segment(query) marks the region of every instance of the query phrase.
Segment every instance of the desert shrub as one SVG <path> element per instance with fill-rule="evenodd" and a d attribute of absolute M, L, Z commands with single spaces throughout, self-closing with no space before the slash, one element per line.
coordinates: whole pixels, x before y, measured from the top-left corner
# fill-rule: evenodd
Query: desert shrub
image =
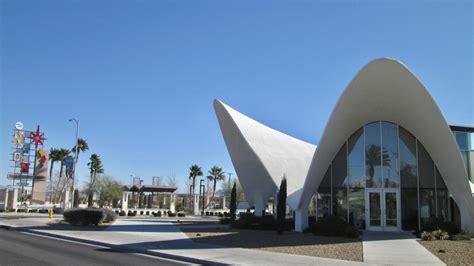
<path fill-rule="evenodd" d="M 38 209 L 30 209 L 29 208 L 28 213 L 38 213 Z"/>
<path fill-rule="evenodd" d="M 126 212 L 122 210 L 122 211 L 119 212 L 119 216 L 125 216 L 126 214 Z"/>
<path fill-rule="evenodd" d="M 120 213 L 120 211 L 119 210 L 115 210 L 114 212 L 119 215 Z"/>
<path fill-rule="evenodd" d="M 185 213 L 181 212 L 177 214 L 179 218 L 180 217 L 185 217 Z"/>
<path fill-rule="evenodd" d="M 143 215 L 144 213 L 144 211 L 140 211 L 140 215 Z"/>
<path fill-rule="evenodd" d="M 230 213 L 228 212 L 224 212 L 224 217 L 230 217 Z"/>
<path fill-rule="evenodd" d="M 209 216 L 209 211 L 206 211 L 205 214 L 207 216 Z"/>
<path fill-rule="evenodd" d="M 135 211 L 129 211 L 127 216 L 136 216 L 137 214 L 137 212 Z"/>
<path fill-rule="evenodd" d="M 224 217 L 223 213 L 219 212 L 218 215 L 220 217 Z"/>
<path fill-rule="evenodd" d="M 339 217 L 335 216 L 325 217 L 320 219 L 316 223 L 311 226 L 311 231 L 314 235 L 323 236 L 333 236 L 346 237 L 350 237 L 354 238 L 359 236 L 360 232 L 356 228 L 351 225 L 347 223 Z"/>
<path fill-rule="evenodd" d="M 26 213 L 27 211 L 27 209 L 17 209 L 17 212 L 20 213 Z"/>
<path fill-rule="evenodd" d="M 214 212 L 209 212 L 209 215 L 212 216 L 214 215 Z"/>
<path fill-rule="evenodd" d="M 103 209 L 103 213 L 104 217 L 103 222 L 109 223 L 115 221 L 117 217 L 117 214 L 113 211 L 110 209 Z"/>
<path fill-rule="evenodd" d="M 146 215 L 150 215 L 150 212 L 148 211 L 146 211 Z"/>
<path fill-rule="evenodd" d="M 439 229 L 432 231 L 423 231 L 420 236 L 422 240 L 430 241 L 435 240 L 447 240 L 449 239 L 449 235 L 446 231 Z"/>
<path fill-rule="evenodd" d="M 176 213 L 170 212 L 169 210 L 168 215 L 168 217 L 176 217 Z"/>
<path fill-rule="evenodd" d="M 103 221 L 104 217 L 104 213 L 102 209 L 87 209 L 73 208 L 75 209 L 70 209 L 65 211 L 63 215 L 64 216 L 64 220 L 72 225 L 88 225 L 92 224 L 97 225 L 101 223 Z"/>
<path fill-rule="evenodd" d="M 48 213 L 48 210 L 46 209 L 40 209 L 39 208 L 38 213 L 43 213 L 41 214 L 45 213 Z"/>
<path fill-rule="evenodd" d="M 161 211 L 156 211 L 158 212 L 153 212 L 153 216 L 157 217 L 161 217 L 162 215 Z"/>
<path fill-rule="evenodd" d="M 241 212 L 236 220 L 230 222 L 231 227 L 239 229 L 263 230 L 276 230 L 276 221 L 272 215 L 267 215 L 260 217 L 255 216 L 253 213 L 245 213 Z M 285 223 L 284 230 L 288 231 L 293 229 L 293 219 L 285 219 Z M 227 222 L 225 217 L 224 219 L 220 219 L 221 223 Z"/>
<path fill-rule="evenodd" d="M 424 223 L 421 227 L 422 227 L 422 231 L 426 231 L 431 232 L 440 229 L 447 232 L 450 235 L 458 234 L 460 231 L 460 229 L 455 223 L 451 222 L 442 220 L 444 219 L 438 218 L 431 218 L 431 219 Z"/>

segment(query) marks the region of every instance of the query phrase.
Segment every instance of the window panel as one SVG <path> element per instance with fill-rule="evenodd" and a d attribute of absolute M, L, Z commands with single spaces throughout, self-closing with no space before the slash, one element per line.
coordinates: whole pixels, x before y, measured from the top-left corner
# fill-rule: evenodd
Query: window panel
<path fill-rule="evenodd" d="M 365 153 L 366 175 L 367 179 L 366 186 L 369 187 L 382 187 L 382 179 L 381 156 L 381 151 L 380 126 L 380 122 L 376 122 L 365 125 Z"/>
<path fill-rule="evenodd" d="M 331 190 L 329 189 L 319 189 L 317 195 L 317 217 L 320 218 L 331 216 Z"/>
<path fill-rule="evenodd" d="M 347 221 L 347 189 L 334 189 L 333 187 L 333 207 L 332 212 L 333 210 L 333 215 L 341 218 L 345 221 Z"/>
<path fill-rule="evenodd" d="M 416 141 L 415 137 L 402 127 L 399 127 L 399 131 L 400 163 L 400 182 L 402 188 L 417 188 L 417 169 L 416 146 Z"/>
<path fill-rule="evenodd" d="M 349 138 L 348 143 L 348 170 L 349 186 L 353 188 L 361 188 L 365 187 L 365 170 L 364 151 L 364 147 L 363 128 L 360 128 Z"/>
<path fill-rule="evenodd" d="M 349 223 L 356 227 L 360 229 L 365 229 L 365 189 L 361 188 L 363 189 L 350 189 L 349 192 L 349 198 L 348 196 L 349 204 Z"/>
<path fill-rule="evenodd" d="M 399 187 L 399 177 L 398 154 L 398 132 L 397 125 L 393 123 L 387 122 L 382 122 L 382 165 L 384 182 L 384 186 L 387 187 L 394 188 Z"/>
<path fill-rule="evenodd" d="M 426 150 L 422 144 L 418 141 L 418 150 L 419 176 L 420 188 L 426 188 L 433 189 L 435 188 L 434 173 L 434 163 L 433 161 Z"/>
<path fill-rule="evenodd" d="M 339 151 L 336 156 L 332 164 L 332 185 L 333 189 L 340 188 L 345 188 L 347 185 L 347 161 L 346 148 L 346 144 L 344 144 Z"/>
<path fill-rule="evenodd" d="M 407 189 L 401 188 L 401 192 L 400 201 L 401 199 L 402 229 L 405 230 L 418 230 L 418 202 L 417 189 L 415 188 Z"/>

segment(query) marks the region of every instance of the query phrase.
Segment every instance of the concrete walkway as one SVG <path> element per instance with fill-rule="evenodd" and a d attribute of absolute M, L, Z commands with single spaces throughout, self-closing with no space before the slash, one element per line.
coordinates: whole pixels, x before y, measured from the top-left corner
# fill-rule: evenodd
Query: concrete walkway
<path fill-rule="evenodd" d="M 364 262 L 369 264 L 388 265 L 445 265 L 443 262 L 417 242 L 416 238 L 412 234 L 405 232 L 366 232 L 363 233 L 363 252 Z"/>
<path fill-rule="evenodd" d="M 263 251 L 240 248 L 233 248 L 215 245 L 196 243 L 191 240 L 172 223 L 157 219 L 119 219 L 105 230 L 73 230 L 68 226 L 49 226 L 45 224 L 50 220 L 42 218 L 27 218 L 17 222 L 11 220 L 2 222 L 7 223 L 19 229 L 23 228 L 31 232 L 58 237 L 69 240 L 79 240 L 86 243 L 97 244 L 103 244 L 119 250 L 141 252 L 152 255 L 156 255 L 171 259 L 186 261 L 191 263 L 206 264 L 271 265 L 313 265 L 317 264 L 328 265 L 359 265 L 363 263 L 340 260 Z"/>

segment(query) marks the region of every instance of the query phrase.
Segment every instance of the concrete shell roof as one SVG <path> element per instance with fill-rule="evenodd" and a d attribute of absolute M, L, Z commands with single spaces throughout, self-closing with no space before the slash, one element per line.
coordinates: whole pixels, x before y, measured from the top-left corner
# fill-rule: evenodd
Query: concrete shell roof
<path fill-rule="evenodd" d="M 311 197 L 317 189 L 329 165 L 344 142 L 359 128 L 364 124 L 379 120 L 397 123 L 412 133 L 424 146 L 437 166 L 449 190 L 459 207 L 461 214 L 461 221 L 463 230 L 474 232 L 474 200 L 472 196 L 470 183 L 457 145 L 451 130 L 437 105 L 422 83 L 412 74 L 408 68 L 397 60 L 383 58 L 372 61 L 360 70 L 340 97 L 330 117 L 312 161 L 308 176 L 303 188 L 303 197 L 298 207 L 304 207 L 308 205 Z"/>
<path fill-rule="evenodd" d="M 287 202 L 290 208 L 295 209 L 300 200 L 301 192 L 316 146 L 297 139 L 270 128 L 248 117 L 226 105 L 218 100 L 214 100 L 214 106 L 225 141 L 240 182 L 245 190 L 248 201 L 252 204 L 266 204 L 269 197 L 274 196 L 275 192 L 279 186 L 285 174 L 287 181 Z"/>

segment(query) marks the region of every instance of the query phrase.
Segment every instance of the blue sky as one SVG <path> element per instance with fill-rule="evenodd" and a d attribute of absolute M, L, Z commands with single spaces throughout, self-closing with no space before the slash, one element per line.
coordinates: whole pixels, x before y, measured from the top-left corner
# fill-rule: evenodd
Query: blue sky
<path fill-rule="evenodd" d="M 191 164 L 197 163 L 206 171 L 215 164 L 223 167 L 225 171 L 235 173 L 218 126 L 212 105 L 213 98 L 218 98 L 236 109 L 269 126 L 306 141 L 317 144 L 336 101 L 357 71 L 371 60 L 381 57 L 393 57 L 405 63 L 427 87 L 450 124 L 474 125 L 473 48 L 473 5 L 467 1 L 369 1 L 225 1 L 69 1 L 16 1 L 2 0 L 1 4 L 0 137 L 0 184 L 9 184 L 5 177 L 8 171 L 11 134 L 15 122 L 22 121 L 26 128 L 34 129 L 39 123 L 47 136 L 46 148 L 73 147 L 75 126 L 66 120 L 74 116 L 81 121 L 81 136 L 88 141 L 91 149 L 79 162 L 79 180 L 87 178 L 86 160 L 92 151 L 102 156 L 106 173 L 128 184 L 130 173 L 151 183 L 151 176 L 176 175 L 182 190 Z"/>

